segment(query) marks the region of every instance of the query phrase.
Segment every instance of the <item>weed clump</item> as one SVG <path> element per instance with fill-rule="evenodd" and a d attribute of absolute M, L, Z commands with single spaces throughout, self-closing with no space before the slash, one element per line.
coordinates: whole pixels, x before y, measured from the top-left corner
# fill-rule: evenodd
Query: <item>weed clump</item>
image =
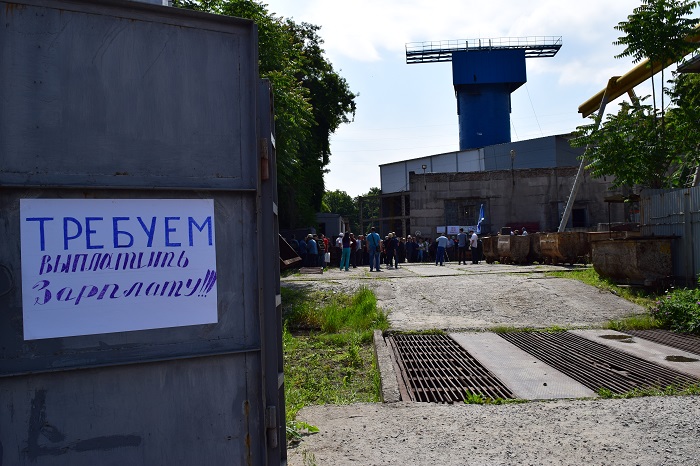
<path fill-rule="evenodd" d="M 652 316 L 661 323 L 661 325 L 675 332 L 695 334 L 700 334 L 700 288 L 692 289 L 681 288 L 683 289 L 672 289 L 666 292 L 665 295 L 659 298 L 651 309 Z"/>
<path fill-rule="evenodd" d="M 298 411 L 305 406 L 317 404 L 347 404 L 357 402 L 377 402 L 381 400 L 381 378 L 374 358 L 372 342 L 374 330 L 386 330 L 389 326 L 386 314 L 377 307 L 377 298 L 369 288 L 361 288 L 353 294 L 331 291 L 310 291 L 302 289 L 282 288 L 283 316 L 284 325 L 283 340 L 287 429 L 288 440 L 292 443 L 298 442 L 302 436 L 315 431 L 313 427 L 295 420 Z"/>

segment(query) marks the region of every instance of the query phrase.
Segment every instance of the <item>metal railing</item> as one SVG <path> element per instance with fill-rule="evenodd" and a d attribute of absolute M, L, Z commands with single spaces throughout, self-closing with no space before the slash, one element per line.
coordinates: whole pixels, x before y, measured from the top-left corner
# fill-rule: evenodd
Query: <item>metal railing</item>
<path fill-rule="evenodd" d="M 507 37 L 449 40 L 416 42 L 405 43 L 407 63 L 431 62 L 440 61 L 451 61 L 452 53 L 464 51 L 517 49 L 525 49 L 525 57 L 550 57 L 555 55 L 562 46 L 562 36 L 529 36 L 525 37 Z"/>

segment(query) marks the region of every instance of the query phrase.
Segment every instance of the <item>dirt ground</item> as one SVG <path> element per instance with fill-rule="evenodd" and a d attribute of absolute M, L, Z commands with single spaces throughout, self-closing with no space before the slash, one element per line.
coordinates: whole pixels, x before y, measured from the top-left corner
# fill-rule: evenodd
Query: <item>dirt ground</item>
<path fill-rule="evenodd" d="M 301 444 L 288 452 L 290 465 L 502 465 L 587 464 L 606 465 L 700 465 L 700 397 L 647 397 L 627 400 L 565 400 L 491 406 L 457 404 L 445 405 L 407 402 L 306 407 L 296 418 L 319 428 L 320 432 L 305 437 Z M 598 327 L 609 320 L 643 312 L 640 308 L 608 292 L 604 292 L 572 280 L 544 277 L 541 272 L 554 267 L 490 265 L 458 265 L 451 263 L 443 267 L 427 264 L 409 265 L 376 273 L 362 267 L 345 272 L 333 269 L 321 275 L 294 276 L 283 279 L 283 286 L 351 291 L 361 286 L 371 287 L 377 294 L 382 308 L 388 311 L 392 329 L 405 330 L 435 329 L 458 330 L 486 329 L 495 326 L 536 327 Z"/>

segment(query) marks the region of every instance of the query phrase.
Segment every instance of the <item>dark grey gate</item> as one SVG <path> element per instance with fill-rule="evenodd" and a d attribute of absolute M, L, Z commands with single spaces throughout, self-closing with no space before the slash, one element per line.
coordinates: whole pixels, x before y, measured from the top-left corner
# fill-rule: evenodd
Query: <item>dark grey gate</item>
<path fill-rule="evenodd" d="M 253 22 L 145 4 L 102 0 L 24 0 L 0 2 L 0 465 L 44 464 L 59 465 L 189 464 L 198 465 L 282 464 L 286 459 L 284 419 L 274 137 L 269 83 L 258 80 L 257 30 Z M 207 199 L 213 204 L 216 269 L 208 280 L 216 285 L 215 322 L 199 324 L 25 340 L 20 200 L 117 199 L 161 205 L 157 201 Z"/>

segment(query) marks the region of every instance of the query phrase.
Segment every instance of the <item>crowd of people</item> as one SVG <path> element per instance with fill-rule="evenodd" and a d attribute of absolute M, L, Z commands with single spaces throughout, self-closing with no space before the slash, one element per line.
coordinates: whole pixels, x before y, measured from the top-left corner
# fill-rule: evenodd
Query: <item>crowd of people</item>
<path fill-rule="evenodd" d="M 428 238 L 411 236 L 401 237 L 392 231 L 382 238 L 373 226 L 366 235 L 356 235 L 351 232 L 341 233 L 332 241 L 323 234 L 309 234 L 304 238 L 297 240 L 293 234 L 288 243 L 295 249 L 302 260 L 302 267 L 329 267 L 332 261 L 343 271 L 360 266 L 369 266 L 370 271 L 379 271 L 383 268 L 399 268 L 400 264 L 409 263 L 433 262 L 437 265 L 444 265 L 444 262 L 457 259 L 459 264 L 466 264 L 468 254 L 473 264 L 478 264 L 480 252 L 480 244 L 477 234 L 471 230 L 466 234 L 462 228 L 457 236 L 448 237 L 443 234 L 434 240 Z"/>

